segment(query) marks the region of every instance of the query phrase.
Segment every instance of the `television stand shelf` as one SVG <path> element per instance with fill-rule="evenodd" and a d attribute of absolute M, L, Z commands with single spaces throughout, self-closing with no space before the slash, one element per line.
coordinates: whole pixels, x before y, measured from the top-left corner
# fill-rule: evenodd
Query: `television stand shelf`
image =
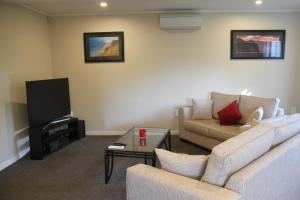
<path fill-rule="evenodd" d="M 45 129 L 45 124 L 37 125 L 30 127 L 29 133 L 30 151 L 31 159 L 36 160 L 41 160 L 44 156 L 57 150 L 64 146 L 85 136 L 84 129 L 84 121 L 77 118 L 71 118 L 68 120 L 48 125 Z"/>

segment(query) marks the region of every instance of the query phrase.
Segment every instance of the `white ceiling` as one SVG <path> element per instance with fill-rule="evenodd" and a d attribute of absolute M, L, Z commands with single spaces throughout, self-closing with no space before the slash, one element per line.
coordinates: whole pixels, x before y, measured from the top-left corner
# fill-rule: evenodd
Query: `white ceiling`
<path fill-rule="evenodd" d="M 100 0 L 2 0 L 3 2 L 16 3 L 49 16 L 64 15 L 77 15 L 100 14 L 134 13 L 156 13 L 168 11 L 189 10 L 204 12 L 280 12 L 300 11 L 300 0 L 263 0 L 263 4 L 259 6 L 254 4 L 255 0 L 106 0 L 108 7 L 102 9 L 99 5 Z"/>

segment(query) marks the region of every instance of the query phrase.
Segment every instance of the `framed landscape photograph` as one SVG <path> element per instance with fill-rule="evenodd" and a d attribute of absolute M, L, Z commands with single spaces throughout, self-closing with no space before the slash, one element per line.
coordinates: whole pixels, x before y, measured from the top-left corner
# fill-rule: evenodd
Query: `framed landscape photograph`
<path fill-rule="evenodd" d="M 123 62 L 124 60 L 124 32 L 94 32 L 92 33 L 84 33 L 84 47 L 85 61 L 86 63 L 95 62 Z"/>
<path fill-rule="evenodd" d="M 285 43 L 285 30 L 231 30 L 231 59 L 284 59 Z"/>

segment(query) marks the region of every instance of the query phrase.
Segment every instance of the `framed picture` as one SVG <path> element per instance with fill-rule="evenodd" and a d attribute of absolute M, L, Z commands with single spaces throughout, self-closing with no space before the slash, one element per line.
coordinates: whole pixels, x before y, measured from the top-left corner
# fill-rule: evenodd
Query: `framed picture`
<path fill-rule="evenodd" d="M 285 43 L 285 30 L 231 30 L 231 59 L 284 59 Z"/>
<path fill-rule="evenodd" d="M 92 33 L 84 33 L 84 47 L 85 61 L 86 63 L 97 62 L 123 62 L 124 60 L 124 32 L 94 32 Z"/>

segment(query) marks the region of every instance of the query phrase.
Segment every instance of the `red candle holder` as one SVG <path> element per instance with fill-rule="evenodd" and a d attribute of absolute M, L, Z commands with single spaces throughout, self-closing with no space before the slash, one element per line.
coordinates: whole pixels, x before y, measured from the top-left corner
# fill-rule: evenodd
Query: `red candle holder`
<path fill-rule="evenodd" d="M 139 134 L 140 138 L 145 138 L 146 136 L 146 129 L 145 128 L 141 128 L 140 130 L 139 128 Z"/>

